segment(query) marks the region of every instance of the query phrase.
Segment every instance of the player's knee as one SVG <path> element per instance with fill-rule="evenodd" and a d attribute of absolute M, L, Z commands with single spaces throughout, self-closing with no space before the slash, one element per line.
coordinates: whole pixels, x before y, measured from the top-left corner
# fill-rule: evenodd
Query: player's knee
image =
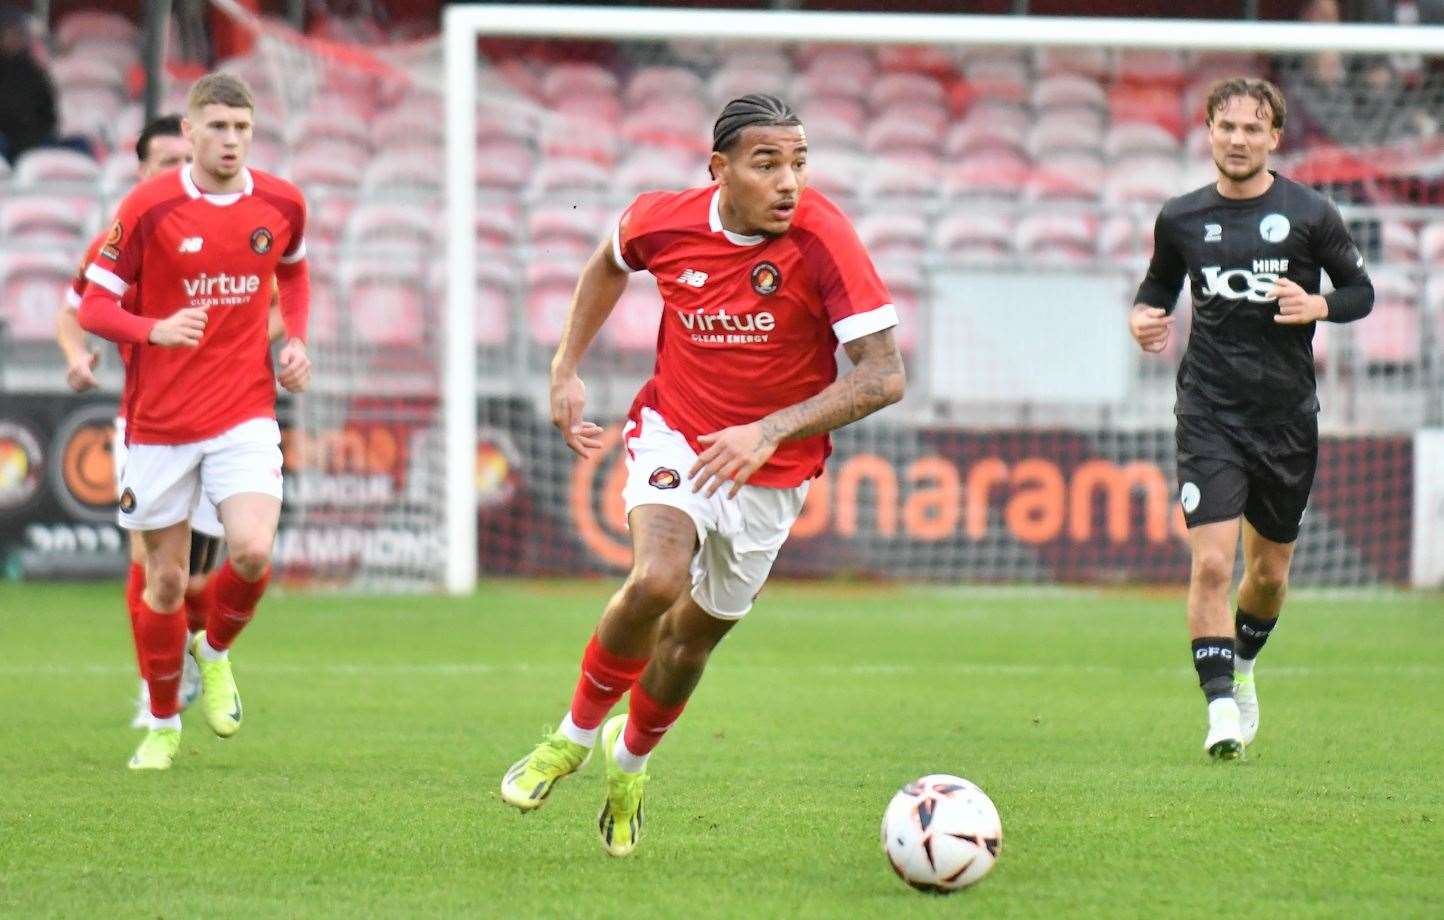
<path fill-rule="evenodd" d="M 158 610 L 167 611 L 174 609 L 182 602 L 187 582 L 187 573 L 181 564 L 165 563 L 153 563 L 147 566 L 146 586 Z"/>
<path fill-rule="evenodd" d="M 665 669 L 673 673 L 696 673 L 704 669 L 709 656 L 716 643 L 706 637 L 689 637 L 672 634 L 665 636 L 659 641 L 656 653 Z"/>
<path fill-rule="evenodd" d="M 1199 587 L 1212 590 L 1227 590 L 1232 577 L 1232 562 L 1224 551 L 1204 548 L 1195 552 L 1193 560 L 1193 579 Z"/>
<path fill-rule="evenodd" d="M 628 605 L 632 610 L 659 615 L 671 606 L 688 586 L 688 574 L 685 570 L 679 571 L 656 565 L 638 564 L 633 570 L 627 582 Z"/>
<path fill-rule="evenodd" d="M 228 548 L 232 566 L 243 579 L 253 581 L 261 577 L 270 563 L 272 546 L 270 539 L 243 538 L 229 542 Z"/>
<path fill-rule="evenodd" d="M 1288 566 L 1269 562 L 1252 565 L 1249 574 L 1249 579 L 1255 592 L 1272 597 L 1280 596 L 1287 590 L 1288 574 Z"/>

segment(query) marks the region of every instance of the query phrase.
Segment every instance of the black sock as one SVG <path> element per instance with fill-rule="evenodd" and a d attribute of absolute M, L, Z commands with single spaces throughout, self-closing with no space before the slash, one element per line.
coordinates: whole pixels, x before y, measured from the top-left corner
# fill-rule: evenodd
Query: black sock
<path fill-rule="evenodd" d="M 1276 624 L 1278 619 L 1265 619 L 1253 616 L 1238 608 L 1235 621 L 1237 652 L 1239 658 L 1252 660 L 1258 655 Z"/>
<path fill-rule="evenodd" d="M 1235 639 L 1230 637 L 1202 637 L 1192 641 L 1192 646 L 1194 665 L 1199 677 L 1199 681 L 1208 703 L 1220 698 L 1233 698 L 1234 651 Z"/>

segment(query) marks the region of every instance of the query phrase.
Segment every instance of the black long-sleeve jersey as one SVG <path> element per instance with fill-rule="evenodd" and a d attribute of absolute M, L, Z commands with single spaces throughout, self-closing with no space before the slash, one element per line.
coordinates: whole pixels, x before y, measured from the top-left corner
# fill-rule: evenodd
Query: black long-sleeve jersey
<path fill-rule="evenodd" d="M 1173 311 L 1186 272 L 1190 280 L 1193 303 L 1193 327 L 1177 376 L 1176 415 L 1206 415 L 1229 425 L 1269 425 L 1319 411 L 1312 347 L 1314 325 L 1276 324 L 1277 300 L 1269 291 L 1278 278 L 1287 277 L 1312 295 L 1320 291 L 1321 271 L 1327 272 L 1336 289 L 1326 296 L 1330 322 L 1347 322 L 1366 316 L 1373 306 L 1373 288 L 1360 255 L 1333 204 L 1320 193 L 1276 174 L 1267 192 L 1252 199 L 1226 199 L 1212 184 L 1166 202 L 1156 219 L 1153 257 L 1134 302 Z"/>

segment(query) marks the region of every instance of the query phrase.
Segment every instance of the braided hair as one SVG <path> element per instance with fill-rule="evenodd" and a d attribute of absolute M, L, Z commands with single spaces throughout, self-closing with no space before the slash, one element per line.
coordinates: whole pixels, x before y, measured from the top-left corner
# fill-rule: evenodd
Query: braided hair
<path fill-rule="evenodd" d="M 767 94 L 749 94 L 732 100 L 726 105 L 714 124 L 712 151 L 727 153 L 740 138 L 743 131 L 749 127 L 789 127 L 801 125 L 801 120 L 789 104 L 777 97 Z"/>

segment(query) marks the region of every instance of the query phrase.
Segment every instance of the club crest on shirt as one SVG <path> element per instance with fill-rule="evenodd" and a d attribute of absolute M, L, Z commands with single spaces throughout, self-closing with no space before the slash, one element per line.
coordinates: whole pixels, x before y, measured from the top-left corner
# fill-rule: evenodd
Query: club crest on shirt
<path fill-rule="evenodd" d="M 136 497 L 132 489 L 126 488 L 120 496 L 119 505 L 121 511 L 128 514 L 135 510 L 137 503 Z"/>
<path fill-rule="evenodd" d="M 250 237 L 250 245 L 254 252 L 261 255 L 264 255 L 269 252 L 273 244 L 273 235 L 267 228 L 263 227 L 255 229 Z"/>
<path fill-rule="evenodd" d="M 676 470 L 659 466 L 651 474 L 648 481 L 650 486 L 659 489 L 668 490 L 677 488 L 681 482 L 681 477 Z"/>
<path fill-rule="evenodd" d="M 751 272 L 751 284 L 756 293 L 763 296 L 768 296 L 776 292 L 782 283 L 782 277 L 780 271 L 776 265 L 768 261 L 763 261 L 754 266 Z"/>
<path fill-rule="evenodd" d="M 123 225 L 118 219 L 113 225 L 106 238 L 100 251 L 102 255 L 113 261 L 118 259 L 119 255 L 118 248 L 123 236 Z"/>
<path fill-rule="evenodd" d="M 1266 242 L 1281 242 L 1289 235 L 1291 226 L 1287 217 L 1278 213 L 1271 213 L 1262 219 L 1259 226 L 1260 235 Z"/>

